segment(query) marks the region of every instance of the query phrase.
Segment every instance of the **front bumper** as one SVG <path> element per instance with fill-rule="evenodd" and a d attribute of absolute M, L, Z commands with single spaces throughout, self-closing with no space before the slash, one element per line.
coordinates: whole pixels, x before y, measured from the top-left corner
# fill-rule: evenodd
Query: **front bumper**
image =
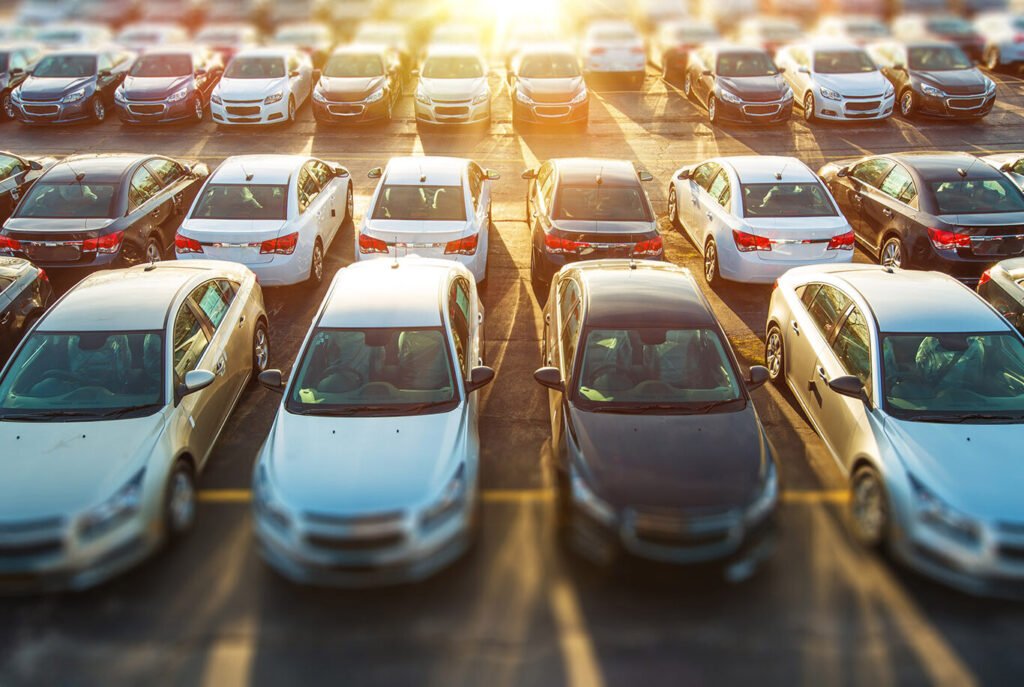
<path fill-rule="evenodd" d="M 219 104 L 212 101 L 210 108 L 213 121 L 219 124 L 247 126 L 285 123 L 288 119 L 288 98 L 287 93 L 282 100 L 269 105 L 265 104 L 263 100 L 249 101 L 223 101 Z"/>
<path fill-rule="evenodd" d="M 589 99 L 577 104 L 563 103 L 537 103 L 527 104 L 520 101 L 513 95 L 513 104 L 515 117 L 521 121 L 536 124 L 571 124 L 588 121 L 589 117 Z"/>
<path fill-rule="evenodd" d="M 37 102 L 16 100 L 12 99 L 16 112 L 16 116 L 19 121 L 26 124 L 49 124 L 78 122 L 90 119 L 92 114 L 90 106 L 91 97 L 85 97 L 69 104 L 58 101 Z"/>
<path fill-rule="evenodd" d="M 429 105 L 415 99 L 415 114 L 417 122 L 433 124 L 473 124 L 488 121 L 491 115 L 491 105 L 489 100 L 482 103 L 473 104 L 471 100 L 446 102 L 432 101 Z"/>
<path fill-rule="evenodd" d="M 115 100 L 115 107 L 121 121 L 133 124 L 154 124 L 174 122 L 195 117 L 194 102 L 194 97 L 190 96 L 182 100 L 173 102 L 161 101 L 134 101 L 130 100 L 122 101 Z"/>
<path fill-rule="evenodd" d="M 872 98 L 844 98 L 840 100 L 833 100 L 825 98 L 816 91 L 815 96 L 815 115 L 820 119 L 838 121 L 871 120 L 881 120 L 890 117 L 893 113 L 895 102 L 895 95 Z"/>
<path fill-rule="evenodd" d="M 793 104 L 793 99 L 765 102 L 754 102 L 739 104 L 730 103 L 718 98 L 716 106 L 717 110 L 716 115 L 720 120 L 741 123 L 779 123 L 787 121 L 792 118 Z"/>
<path fill-rule="evenodd" d="M 954 119 L 962 118 L 967 119 L 982 117 L 988 115 L 994 107 L 995 101 L 995 93 L 969 96 L 952 96 L 940 97 L 927 95 L 915 91 L 917 98 L 917 110 L 920 114 L 929 116 Z"/>
<path fill-rule="evenodd" d="M 378 100 L 370 103 L 363 101 L 353 101 L 349 102 L 329 100 L 328 102 L 320 102 L 314 98 L 312 102 L 314 118 L 321 122 L 344 123 L 355 123 L 377 121 L 386 118 L 388 110 L 387 103 L 388 95 Z"/>

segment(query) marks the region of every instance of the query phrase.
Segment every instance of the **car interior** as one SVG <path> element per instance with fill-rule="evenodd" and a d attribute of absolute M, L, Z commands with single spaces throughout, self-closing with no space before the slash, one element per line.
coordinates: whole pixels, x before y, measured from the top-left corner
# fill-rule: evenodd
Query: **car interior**
<path fill-rule="evenodd" d="M 287 187 L 274 185 L 218 184 L 213 184 L 206 188 L 192 216 L 193 218 L 255 220 L 277 220 L 286 219 L 286 207 Z"/>
<path fill-rule="evenodd" d="M 466 217 L 465 196 L 462 186 L 434 186 L 386 185 L 381 192 L 373 214 L 374 219 L 391 220 L 465 221 Z"/>
<path fill-rule="evenodd" d="M 112 211 L 112 202 L 115 192 L 115 186 L 111 184 L 70 183 L 37 183 L 17 210 L 17 218 L 110 218 Z"/>

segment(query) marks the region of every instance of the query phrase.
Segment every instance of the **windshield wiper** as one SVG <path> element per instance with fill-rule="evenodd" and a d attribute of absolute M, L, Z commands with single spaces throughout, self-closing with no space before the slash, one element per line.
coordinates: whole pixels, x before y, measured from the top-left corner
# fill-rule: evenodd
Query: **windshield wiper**
<path fill-rule="evenodd" d="M 328 408 L 312 406 L 289 409 L 294 414 L 331 417 L 371 416 L 384 414 L 400 416 L 417 414 L 427 409 L 454 404 L 453 400 L 407 404 L 368 405 Z"/>
<path fill-rule="evenodd" d="M 955 424 L 963 423 L 968 421 L 977 420 L 1013 422 L 1020 422 L 1024 421 L 1024 415 L 1000 414 L 978 413 L 965 413 L 954 415 L 926 414 L 913 415 L 905 418 L 912 421 Z"/>
<path fill-rule="evenodd" d="M 44 421 L 63 418 L 92 418 L 97 417 L 96 413 L 70 410 L 53 410 L 31 413 L 5 413 L 0 416 L 0 421 Z"/>
<path fill-rule="evenodd" d="M 150 403 L 124 407 L 102 412 L 96 414 L 96 418 L 109 419 L 121 418 L 131 414 L 138 413 L 141 415 L 145 411 L 157 410 L 163 405 L 159 403 Z"/>
<path fill-rule="evenodd" d="M 663 412 L 674 414 L 705 414 L 716 408 L 743 400 L 737 397 L 736 399 L 719 400 L 696 406 L 686 402 L 674 403 L 648 403 L 612 404 L 599 406 L 588 410 L 597 413 L 637 414 Z"/>

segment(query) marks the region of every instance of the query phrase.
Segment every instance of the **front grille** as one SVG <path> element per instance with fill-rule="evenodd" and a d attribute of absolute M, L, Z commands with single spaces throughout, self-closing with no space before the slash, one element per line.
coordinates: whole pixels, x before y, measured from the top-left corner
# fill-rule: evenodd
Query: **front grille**
<path fill-rule="evenodd" d="M 246 100 L 229 100 L 225 99 L 224 102 L 227 105 L 235 105 L 254 104 L 258 104 L 262 103 L 262 99 Z"/>
<path fill-rule="evenodd" d="M 400 510 L 380 513 L 360 515 L 341 515 L 310 512 L 304 513 L 304 518 L 310 523 L 315 524 L 337 526 L 360 526 L 401 525 L 404 516 Z"/>
<path fill-rule="evenodd" d="M 160 104 L 132 104 L 128 106 L 129 111 L 135 114 L 141 114 L 145 115 L 154 114 L 161 114 L 164 110 L 164 105 Z"/>
<path fill-rule="evenodd" d="M 867 102 L 847 102 L 846 107 L 847 111 L 857 112 L 872 111 L 877 109 L 881 106 L 879 101 L 869 101 Z"/>
<path fill-rule="evenodd" d="M 20 558 L 44 556 L 57 554 L 61 552 L 63 548 L 63 542 L 59 539 L 47 539 L 38 541 L 13 543 L 0 543 L 0 559 Z"/>
<path fill-rule="evenodd" d="M 229 115 L 240 116 L 246 116 L 259 115 L 261 110 L 260 106 L 227 106 L 226 110 Z"/>
<path fill-rule="evenodd" d="M 737 522 L 737 516 L 729 512 L 695 515 L 676 512 L 636 512 L 631 519 L 634 533 L 638 540 L 657 545 L 676 547 L 703 547 L 723 544 L 729 539 L 731 531 Z"/>
<path fill-rule="evenodd" d="M 59 111 L 59 106 L 55 105 L 24 105 L 24 109 L 28 114 L 47 115 L 57 114 Z"/>
<path fill-rule="evenodd" d="M 979 97 L 977 98 L 966 98 L 950 99 L 946 102 L 951 109 L 966 110 L 975 109 L 982 106 L 985 98 Z"/>
<path fill-rule="evenodd" d="M 40 531 L 49 531 L 61 527 L 63 523 L 63 519 L 59 517 L 52 517 L 34 520 L 0 522 L 0 536 L 7 535 L 17 535 Z"/>
<path fill-rule="evenodd" d="M 368 551 L 391 548 L 400 544 L 404 541 L 404 535 L 398 532 L 373 536 L 347 537 L 342 537 L 323 535 L 307 535 L 306 540 L 309 545 L 321 549 L 342 552 L 353 552 Z"/>
<path fill-rule="evenodd" d="M 227 121 L 234 123 L 251 123 L 260 121 L 258 117 L 229 117 Z"/>
<path fill-rule="evenodd" d="M 534 108 L 536 115 L 547 117 L 556 117 L 565 116 L 569 114 L 572 109 L 568 106 L 537 106 Z"/>
<path fill-rule="evenodd" d="M 463 106 L 437 106 L 435 109 L 437 115 L 442 116 L 467 116 L 469 113 L 469 107 Z"/>
<path fill-rule="evenodd" d="M 332 104 L 328 106 L 328 110 L 331 114 L 340 115 L 357 115 L 362 114 L 365 109 L 363 105 L 343 104 Z"/>
<path fill-rule="evenodd" d="M 768 116 L 777 114 L 782 107 L 778 105 L 745 105 L 743 108 L 744 113 L 748 115 Z"/>

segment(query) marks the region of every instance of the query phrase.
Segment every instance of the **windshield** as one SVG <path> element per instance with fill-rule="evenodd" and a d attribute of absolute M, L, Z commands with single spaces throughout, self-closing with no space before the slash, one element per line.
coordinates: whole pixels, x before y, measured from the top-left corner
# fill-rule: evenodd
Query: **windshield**
<path fill-rule="evenodd" d="M 533 54 L 523 58 L 519 70 L 519 75 L 524 78 L 569 78 L 580 75 L 578 64 L 574 56 L 566 54 Z"/>
<path fill-rule="evenodd" d="M 961 49 L 955 46 L 935 46 L 933 47 L 917 47 L 908 49 L 908 66 L 911 70 L 934 71 L 961 70 L 973 68 L 973 63 Z"/>
<path fill-rule="evenodd" d="M 634 187 L 619 187 L 600 185 L 591 186 L 563 186 L 559 188 L 555 212 L 555 219 L 568 220 L 617 221 L 625 222 L 632 221 L 646 222 L 652 220 L 649 206 L 641 189 Z"/>
<path fill-rule="evenodd" d="M 637 34 L 625 29 L 619 30 L 608 30 L 596 31 L 591 34 L 591 41 L 599 43 L 628 43 L 636 42 L 638 38 Z"/>
<path fill-rule="evenodd" d="M 198 219 L 273 220 L 285 220 L 287 216 L 287 186 L 280 185 L 230 184 L 210 184 L 204 190 L 190 218 Z"/>
<path fill-rule="evenodd" d="M 130 71 L 130 75 L 134 77 L 177 77 L 190 75 L 192 71 L 192 58 L 187 55 L 146 55 L 141 57 L 135 62 Z"/>
<path fill-rule="evenodd" d="M 976 214 L 1014 212 L 1024 211 L 1024 196 L 1009 180 L 1001 179 L 977 180 L 931 181 L 930 186 L 935 199 L 939 214 Z"/>
<path fill-rule="evenodd" d="M 46 420 L 54 417 L 91 419 L 118 416 L 135 411 L 144 415 L 157 410 L 164 398 L 163 334 L 156 331 L 129 331 L 131 332 L 35 333 L 30 335 L 0 382 L 0 419 Z"/>
<path fill-rule="evenodd" d="M 382 189 L 372 215 L 374 219 L 393 220 L 465 221 L 466 217 L 464 190 L 461 186 L 436 186 L 386 185 Z"/>
<path fill-rule="evenodd" d="M 757 77 L 773 75 L 777 73 L 776 66 L 768 55 L 762 52 L 731 52 L 718 55 L 716 70 L 717 75 L 727 77 Z"/>
<path fill-rule="evenodd" d="M 319 329 L 313 335 L 299 365 L 285 406 L 292 413 L 327 415 L 361 415 L 365 414 L 412 415 L 429 411 L 440 412 L 456 408 L 459 401 L 446 333 L 441 327 L 425 328 Z"/>
<path fill-rule="evenodd" d="M 369 54 L 336 54 L 330 58 L 323 69 L 323 76 L 334 78 L 366 78 L 380 76 L 384 74 L 383 62 L 378 54 L 367 53 Z"/>
<path fill-rule="evenodd" d="M 1024 345 L 1015 333 L 972 334 L 950 333 L 946 334 L 892 334 L 883 336 L 882 343 L 885 396 L 889 412 L 896 418 L 929 420 L 933 419 L 950 421 L 971 414 L 991 415 L 1024 420 Z"/>
<path fill-rule="evenodd" d="M 849 35 L 859 38 L 867 38 L 884 37 L 888 35 L 888 30 L 884 24 L 877 22 L 867 21 L 861 22 L 852 22 L 848 23 L 846 28 Z"/>
<path fill-rule="evenodd" d="M 713 407 L 744 399 L 733 368 L 719 335 L 710 329 L 675 329 L 653 328 L 619 329 L 591 329 L 586 330 L 578 361 L 579 371 L 574 402 L 588 410 L 609 409 L 655 405 L 666 410 L 689 411 L 706 411 Z"/>
<path fill-rule="evenodd" d="M 829 50 L 815 52 L 814 71 L 823 74 L 842 74 L 872 72 L 877 70 L 876 66 L 865 52 L 860 50 Z"/>
<path fill-rule="evenodd" d="M 37 182 L 18 207 L 16 218 L 68 218 L 89 219 L 113 217 L 113 200 L 116 190 L 115 184 L 80 183 L 72 181 L 64 183 Z"/>
<path fill-rule="evenodd" d="M 472 57 L 452 56 L 454 57 L 431 57 L 426 60 L 422 72 L 422 77 L 436 79 L 461 79 L 480 78 L 484 76 L 483 69 L 480 61 Z"/>
<path fill-rule="evenodd" d="M 55 55 L 42 58 L 33 71 L 33 76 L 43 78 L 79 78 L 95 75 L 97 61 L 94 56 L 84 55 Z"/>
<path fill-rule="evenodd" d="M 836 216 L 836 210 L 830 201 L 824 188 L 817 181 L 807 183 L 780 183 L 746 184 L 742 186 L 744 213 L 745 217 L 805 217 Z"/>
<path fill-rule="evenodd" d="M 241 57 L 231 61 L 224 75 L 226 78 L 241 79 L 263 79 L 282 78 L 286 75 L 284 60 L 279 57 Z"/>
<path fill-rule="evenodd" d="M 968 21 L 957 18 L 942 19 L 933 20 L 929 23 L 928 30 L 941 35 L 956 36 L 968 35 L 974 32 L 972 26 Z"/>

